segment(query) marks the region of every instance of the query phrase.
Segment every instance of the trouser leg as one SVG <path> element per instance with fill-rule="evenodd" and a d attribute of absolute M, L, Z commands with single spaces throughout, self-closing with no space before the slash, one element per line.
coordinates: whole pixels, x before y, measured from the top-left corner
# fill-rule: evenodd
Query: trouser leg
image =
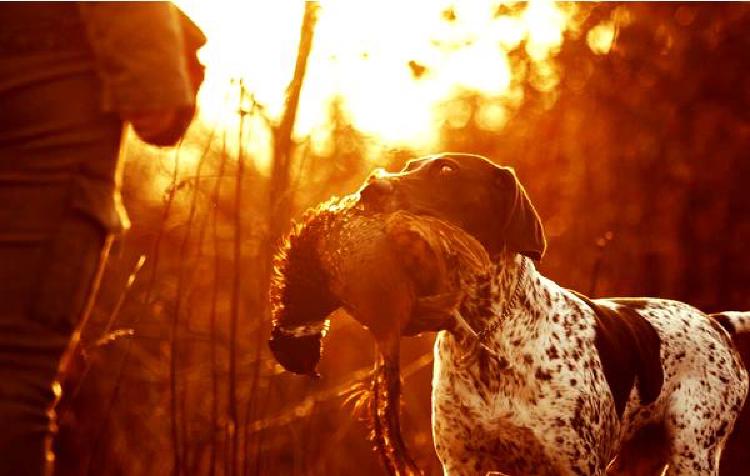
<path fill-rule="evenodd" d="M 92 63 L 84 56 L 42 51 L 32 55 L 0 55 L 0 476 L 39 476 L 51 467 L 45 460 L 45 445 L 51 434 L 51 407 L 55 399 L 53 384 L 60 359 L 76 326 L 98 264 L 107 233 L 117 231 L 121 225 L 116 206 L 116 174 L 122 125 L 119 117 L 101 111 L 99 104 L 101 85 Z"/>
<path fill-rule="evenodd" d="M 67 346 L 102 260 L 102 251 L 105 241 L 105 232 L 100 225 L 84 215 L 71 212 L 64 217 L 54 233 L 46 240 L 0 242 L 0 321 L 0 476 L 39 476 L 50 473 L 52 453 L 47 450 L 50 435 L 54 432 L 54 404 L 59 394 L 59 386 L 55 380 L 60 359 Z"/>

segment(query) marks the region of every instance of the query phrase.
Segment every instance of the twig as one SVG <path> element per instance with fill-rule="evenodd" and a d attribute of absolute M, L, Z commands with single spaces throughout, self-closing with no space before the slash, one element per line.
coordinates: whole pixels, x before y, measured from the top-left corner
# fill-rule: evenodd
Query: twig
<path fill-rule="evenodd" d="M 147 308 L 150 304 L 155 285 L 157 272 L 160 259 L 161 242 L 166 230 L 166 224 L 171 211 L 177 190 L 175 186 L 179 171 L 179 158 L 183 142 L 181 139 L 174 150 L 175 158 L 171 184 L 167 190 L 167 196 L 165 200 L 165 205 L 155 239 L 151 249 L 152 263 L 151 274 L 146 289 L 143 302 Z M 99 446 L 103 440 L 102 435 L 108 424 L 113 409 L 121 388 L 125 370 L 130 362 L 130 358 L 134 339 L 129 339 L 126 344 L 121 362 L 115 373 L 115 381 L 111 395 L 99 427 L 95 434 L 94 445 L 91 451 L 92 455 L 96 453 Z M 141 313 L 133 321 L 133 328 L 137 324 L 145 313 Z M 91 457 L 87 463 L 86 474 L 91 474 Z M 203 150 L 202 156 L 207 155 L 210 143 Z M 213 129 L 209 137 L 213 137 Z"/>
<path fill-rule="evenodd" d="M 114 307 L 110 314 L 104 329 L 100 337 L 96 341 L 95 346 L 100 346 L 104 340 L 111 341 L 107 339 L 116 318 L 119 313 L 132 286 L 135 281 L 137 275 L 145 262 L 145 255 L 141 255 L 134 266 L 133 270 L 129 275 L 125 285 L 122 290 Z M 87 360 L 83 371 L 81 375 L 77 380 L 76 386 L 70 393 L 68 400 L 73 401 L 77 397 L 91 370 L 91 362 Z M 87 354 L 88 349 L 83 349 L 84 354 Z M 132 336 L 132 333 L 127 334 Z"/>
<path fill-rule="evenodd" d="M 306 2 L 303 20 L 301 26 L 299 47 L 293 77 L 287 89 L 284 112 L 279 125 L 274 132 L 273 162 L 269 192 L 269 239 L 267 244 L 269 248 L 267 268 L 270 268 L 270 260 L 276 240 L 282 235 L 282 230 L 288 224 L 291 205 L 291 194 L 289 190 L 291 161 L 293 154 L 293 132 L 303 83 L 306 71 L 308 58 L 310 54 L 319 5 L 315 2 Z M 270 270 L 266 269 L 266 274 L 270 274 Z"/>
<path fill-rule="evenodd" d="M 310 410 L 318 403 L 346 396 L 353 386 L 360 386 L 365 382 L 372 382 L 373 368 L 368 366 L 352 372 L 352 378 L 340 385 L 326 389 L 310 395 L 289 409 L 277 415 L 252 422 L 249 426 L 249 432 L 254 433 L 289 425 L 301 418 L 309 416 Z M 406 379 L 433 362 L 433 353 L 430 351 L 423 354 L 405 367 L 402 376 Z"/>
<path fill-rule="evenodd" d="M 179 251 L 180 260 L 178 270 L 175 300 L 175 304 L 172 317 L 170 339 L 170 403 L 172 422 L 172 432 L 180 435 L 173 441 L 180 442 L 180 451 L 181 459 L 187 460 L 188 451 L 187 430 L 187 385 L 182 386 L 182 395 L 178 395 L 178 363 L 180 339 L 179 335 L 180 315 L 182 310 L 188 246 L 190 241 L 197 204 L 198 191 L 196 185 L 193 189 L 186 225 L 186 230 Z M 211 133 L 196 166 L 196 180 L 200 180 L 203 167 L 214 136 L 215 128 Z M 183 474 L 181 465 L 175 469 L 177 475 Z M 179 422 L 176 417 L 180 417 Z"/>
<path fill-rule="evenodd" d="M 170 188 L 162 215 L 160 225 L 152 249 L 153 262 L 151 274 L 144 299 L 144 303 L 148 306 L 150 302 L 153 289 L 155 282 L 156 271 L 158 267 L 160 246 L 166 226 L 167 219 L 170 213 L 175 194 L 175 185 L 179 169 L 179 157 L 182 144 L 181 139 L 175 150 L 175 156 L 172 183 Z M 94 444 L 91 454 L 95 454 L 102 441 L 102 435 L 107 426 L 112 411 L 120 390 L 125 369 L 129 361 L 133 341 L 131 338 L 127 343 L 121 363 L 116 373 L 114 387 L 99 427 L 95 435 Z M 86 474 L 91 474 L 91 458 L 88 459 Z"/>
<path fill-rule="evenodd" d="M 216 181 L 212 195 L 212 212 L 213 217 L 212 228 L 214 259 L 214 279 L 212 285 L 210 320 L 210 348 L 212 401 L 211 406 L 211 450 L 209 464 L 209 476 L 215 476 L 216 472 L 217 439 L 218 419 L 218 378 L 217 347 L 217 329 L 216 324 L 219 282 L 220 278 L 220 256 L 218 244 L 218 206 L 220 187 L 220 182 Z M 225 169 L 227 156 L 226 149 L 226 131 L 224 131 L 219 169 L 219 175 L 223 175 Z"/>
<path fill-rule="evenodd" d="M 267 299 L 266 295 L 271 278 L 274 249 L 277 242 L 290 220 L 294 192 L 290 185 L 291 164 L 294 152 L 293 136 L 301 93 L 317 21 L 318 2 L 305 2 L 304 15 L 301 24 L 298 51 L 293 76 L 287 89 L 283 113 L 278 127 L 272 129 L 273 147 L 272 168 L 268 196 L 268 233 L 263 241 L 262 258 L 260 274 L 261 280 L 259 302 L 262 303 L 259 316 L 265 316 L 267 311 Z M 252 404 L 256 402 L 260 371 L 262 336 L 258 334 L 256 344 L 257 366 L 249 396 L 247 419 L 249 422 Z M 256 468 L 259 463 L 260 454 L 255 454 Z M 249 437 L 247 422 L 243 432 Z M 256 409 L 253 413 L 257 414 L 263 412 Z M 264 112 L 261 108 L 260 115 L 264 118 Z M 261 445 L 256 445 L 258 453 Z M 245 453 L 245 461 L 249 458 Z"/>
<path fill-rule="evenodd" d="M 253 373 L 251 381 L 251 391 L 248 397 L 245 412 L 245 420 L 243 423 L 243 456 L 242 475 L 245 476 L 249 470 L 249 439 L 248 422 L 253 414 L 253 405 L 256 395 L 255 390 L 257 390 L 260 373 L 260 367 L 262 366 L 261 355 L 261 344 L 260 339 L 256 339 L 255 343 L 256 347 L 255 352 Z M 255 454 L 257 462 L 260 458 L 260 455 Z M 256 335 L 261 336 L 260 330 Z"/>
<path fill-rule="evenodd" d="M 103 336 L 110 332 L 113 325 L 124 303 L 126 298 L 134 283 L 138 274 L 147 260 L 145 255 L 140 255 L 134 266 L 132 271 L 129 275 L 125 285 L 122 290 L 114 307 L 111 312 L 104 329 L 102 333 Z"/>
<path fill-rule="evenodd" d="M 229 393 L 228 416 L 231 441 L 231 469 L 229 476 L 237 474 L 239 446 L 237 385 L 236 367 L 237 355 L 237 329 L 240 311 L 241 273 L 242 268 L 241 261 L 242 227 L 242 188 L 245 168 L 244 155 L 244 128 L 247 111 L 243 109 L 246 92 L 244 82 L 240 80 L 239 85 L 240 89 L 239 106 L 240 121 L 238 135 L 238 149 L 234 204 L 234 231 L 233 264 L 234 268 L 230 312 L 229 342 L 230 346 L 229 353 L 229 382 L 228 389 Z"/>
<path fill-rule="evenodd" d="M 113 241 L 113 235 L 108 235 L 105 239 L 98 258 L 97 266 L 88 291 L 88 294 L 79 318 L 79 324 L 76 330 L 74 331 L 62 356 L 58 368 L 57 381 L 62 382 L 66 378 L 75 355 L 79 352 L 81 339 L 81 332 L 86 325 L 91 314 L 97 297 L 102 278 L 106 265 L 107 258 Z"/>
<path fill-rule="evenodd" d="M 182 461 L 181 447 L 179 439 L 179 435 L 176 394 L 176 369 L 177 323 L 176 313 L 174 315 L 170 335 L 170 417 L 171 437 L 173 452 L 173 462 L 172 475 L 177 476 L 182 476 Z M 179 155 L 176 155 L 173 180 L 173 185 L 169 191 L 169 199 L 168 204 L 170 207 L 178 190 L 175 186 L 179 169 Z M 155 283 L 156 269 L 154 268 L 152 272 L 150 284 L 147 293 L 148 298 Z M 161 236 L 160 232 L 155 251 L 155 255 L 159 251 L 158 246 Z M 145 300 L 148 303 L 150 299 Z"/>

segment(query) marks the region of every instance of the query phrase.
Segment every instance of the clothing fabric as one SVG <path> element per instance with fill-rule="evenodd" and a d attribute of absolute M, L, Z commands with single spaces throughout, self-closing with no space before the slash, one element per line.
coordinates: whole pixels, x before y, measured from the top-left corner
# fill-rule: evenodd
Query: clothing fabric
<path fill-rule="evenodd" d="M 129 223 L 119 199 L 119 155 L 123 126 L 122 116 L 131 111 L 153 111 L 194 106 L 196 86 L 188 73 L 193 55 L 186 54 L 185 20 L 170 3 L 51 2 L 47 3 L 0 3 L 0 429 L 0 476 L 37 476 L 50 473 L 49 436 L 54 428 L 55 379 L 59 362 L 75 330 L 103 258 L 108 237 L 127 228 Z M 192 44 L 202 43 L 193 31 Z"/>

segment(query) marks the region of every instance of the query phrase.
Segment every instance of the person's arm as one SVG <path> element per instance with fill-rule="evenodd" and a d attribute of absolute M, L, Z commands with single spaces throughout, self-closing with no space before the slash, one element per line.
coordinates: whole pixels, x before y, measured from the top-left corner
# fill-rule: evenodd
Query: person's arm
<path fill-rule="evenodd" d="M 205 43 L 205 38 L 199 29 L 169 2 L 80 2 L 79 7 L 104 85 L 102 103 L 103 109 L 117 113 L 125 120 L 131 122 L 135 131 L 142 140 L 155 145 L 173 145 L 180 139 L 191 122 L 195 109 L 195 96 L 203 77 L 203 70 L 195 55 L 196 50 Z"/>

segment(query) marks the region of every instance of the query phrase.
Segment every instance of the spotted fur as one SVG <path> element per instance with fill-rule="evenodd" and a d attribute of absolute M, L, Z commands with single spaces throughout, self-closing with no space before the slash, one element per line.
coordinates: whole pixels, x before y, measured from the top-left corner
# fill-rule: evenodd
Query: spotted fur
<path fill-rule="evenodd" d="M 720 454 L 748 392 L 748 375 L 725 329 L 712 318 L 685 303 L 656 299 L 599 299 L 591 301 L 560 286 L 538 273 L 531 260 L 514 253 L 503 253 L 497 260 L 487 283 L 489 298 L 463 305 L 464 318 L 476 326 L 491 326 L 501 315 L 505 318 L 483 342 L 487 349 L 478 345 L 475 338 L 458 329 L 439 332 L 436 342 L 432 398 L 434 443 L 446 475 L 465 475 L 499 471 L 511 475 L 601 475 L 625 443 L 650 424 L 663 427 L 670 443 L 666 458 L 669 475 L 717 475 Z M 516 303 L 510 298 L 517 286 L 522 290 Z M 742 323 L 745 316 L 733 315 L 728 321 Z"/>

